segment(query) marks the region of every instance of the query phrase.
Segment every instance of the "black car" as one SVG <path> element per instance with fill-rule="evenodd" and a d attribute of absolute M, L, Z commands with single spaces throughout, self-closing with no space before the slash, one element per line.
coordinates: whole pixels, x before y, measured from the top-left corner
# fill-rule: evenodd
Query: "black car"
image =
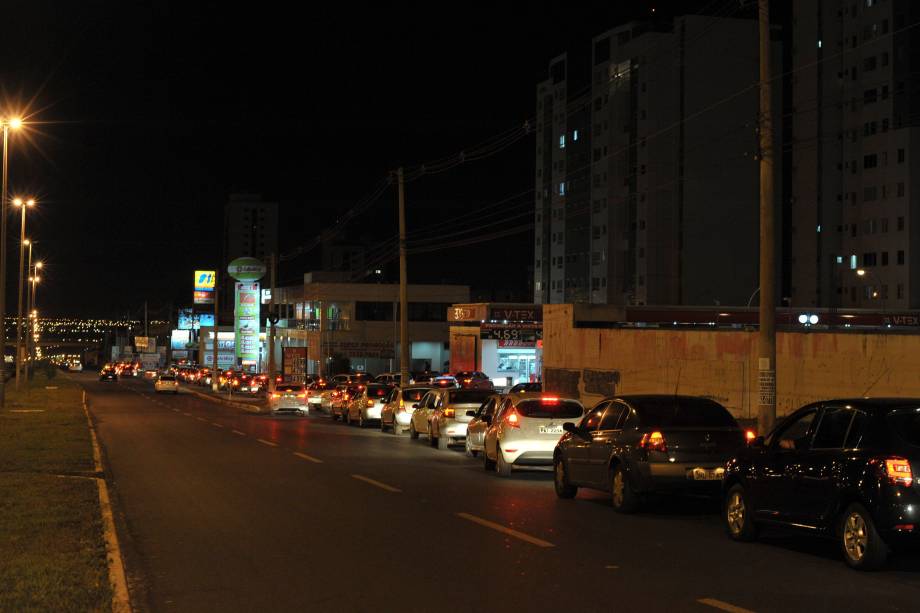
<path fill-rule="evenodd" d="M 710 399 L 672 395 L 635 395 L 606 399 L 589 411 L 578 424 L 564 423 L 565 432 L 554 451 L 555 492 L 561 498 L 573 498 L 581 486 L 610 492 L 614 509 L 622 513 L 636 512 L 647 495 L 658 493 L 686 493 L 718 496 L 726 462 L 745 442 L 745 434 L 725 407 Z"/>
<path fill-rule="evenodd" d="M 754 540 L 761 526 L 770 524 L 797 528 L 839 540 L 845 561 L 853 568 L 867 570 L 883 565 L 891 548 L 914 542 L 920 534 L 920 487 L 912 473 L 920 470 L 920 399 L 862 399 L 826 400 L 805 406 L 786 418 L 765 438 L 758 438 L 729 462 L 725 474 L 723 515 L 729 535 L 736 540 Z"/>
<path fill-rule="evenodd" d="M 100 372 L 100 381 L 104 381 L 109 380 L 117 381 L 118 377 L 116 370 L 113 368 L 103 368 Z"/>
<path fill-rule="evenodd" d="M 510 388 L 508 394 L 515 393 L 525 393 L 529 392 L 540 393 L 542 392 L 542 383 L 538 382 L 528 382 L 526 383 L 519 383 Z"/>

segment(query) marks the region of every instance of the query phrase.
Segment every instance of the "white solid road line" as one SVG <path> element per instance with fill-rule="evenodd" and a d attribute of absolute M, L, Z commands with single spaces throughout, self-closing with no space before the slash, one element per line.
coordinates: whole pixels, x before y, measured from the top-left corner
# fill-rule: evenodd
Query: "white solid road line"
<path fill-rule="evenodd" d="M 211 425 L 220 428 L 224 428 L 224 426 L 223 425 L 216 422 L 211 422 Z"/>
<path fill-rule="evenodd" d="M 702 598 L 697 600 L 699 603 L 724 611 L 731 613 L 755 613 L 748 609 L 736 606 L 716 599 L 708 598 Z"/>
<path fill-rule="evenodd" d="M 208 420 L 204 418 L 200 417 L 196 417 L 196 419 L 203 422 L 207 422 Z"/>
<path fill-rule="evenodd" d="M 180 412 L 180 410 L 176 408 L 171 409 L 175 412 L 178 412 L 176 413 Z"/>
<path fill-rule="evenodd" d="M 351 477 L 358 480 L 363 481 L 384 490 L 397 493 L 403 491 L 399 489 L 386 484 L 364 476 L 356 474 L 352 474 Z"/>
<path fill-rule="evenodd" d="M 192 414 L 187 412 L 183 412 L 183 415 L 191 417 L 192 415 Z"/>
<path fill-rule="evenodd" d="M 513 529 L 508 528 L 497 523 L 466 513 L 455 513 L 459 517 L 492 529 L 540 547 L 547 548 L 556 546 L 549 542 L 529 535 Z"/>
<path fill-rule="evenodd" d="M 299 457 L 306 460 L 316 463 L 323 463 L 323 461 L 319 459 L 300 452 L 293 452 L 295 456 Z"/>
<path fill-rule="evenodd" d="M 233 429 L 235 430 L 232 430 L 233 433 L 242 436 L 246 436 L 246 433 L 240 431 Z"/>
<path fill-rule="evenodd" d="M 259 439 L 256 440 L 261 443 L 270 446 L 275 447 L 279 446 L 276 443 L 259 438 Z"/>

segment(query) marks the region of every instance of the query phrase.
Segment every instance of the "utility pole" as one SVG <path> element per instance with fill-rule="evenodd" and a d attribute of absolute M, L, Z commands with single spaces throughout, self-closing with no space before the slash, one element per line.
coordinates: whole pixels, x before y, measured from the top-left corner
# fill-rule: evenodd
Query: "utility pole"
<path fill-rule="evenodd" d="M 23 358 L 22 337 L 23 286 L 25 282 L 23 268 L 25 264 L 25 234 L 26 212 L 27 205 L 25 201 L 21 201 L 17 199 L 14 204 L 21 202 L 20 206 L 21 210 L 20 245 L 19 250 L 19 267 L 17 326 L 15 385 L 15 389 L 19 390 L 21 372 L 24 366 Z"/>
<path fill-rule="evenodd" d="M 769 0 L 758 0 L 759 21 L 760 87 L 760 112 L 759 129 L 760 151 L 760 287 L 758 355 L 758 386 L 759 390 L 758 415 L 758 434 L 765 435 L 772 429 L 776 416 L 776 342 L 775 319 L 775 272 L 774 171 L 773 132 L 771 103 L 770 36 Z"/>
<path fill-rule="evenodd" d="M 269 393 L 275 392 L 275 326 L 278 320 L 275 310 L 276 278 L 276 254 L 272 253 L 270 263 L 270 276 L 271 292 L 269 308 L 269 318 L 270 326 L 268 343 L 269 359 L 268 363 L 269 381 Z"/>
<path fill-rule="evenodd" d="M 410 362 L 410 353 L 408 327 L 408 300 L 407 277 L 406 241 L 405 191 L 403 169 L 401 166 L 397 171 L 398 183 L 399 252 L 400 284 L 399 292 L 400 308 L 400 383 L 404 386 L 410 382 L 409 370 Z"/>
<path fill-rule="evenodd" d="M 219 392 L 218 357 L 219 318 L 219 290 L 220 286 L 218 282 L 219 278 L 219 272 L 215 270 L 214 305 L 213 340 L 212 351 L 213 349 L 213 361 L 211 371 L 211 381 L 212 389 L 215 393 Z"/>
<path fill-rule="evenodd" d="M 148 328 L 148 304 L 145 299 L 144 306 L 144 334 L 145 338 L 149 337 Z"/>
<path fill-rule="evenodd" d="M 2 346 L 3 350 L 0 354 L 2 370 L 0 370 L 0 407 L 5 406 L 6 366 L 5 360 L 6 352 L 6 290 L 7 248 L 7 220 L 9 207 L 8 196 L 8 161 L 9 121 L 2 121 L 3 141 L 2 164 L 2 194 L 0 194 L 0 329 L 2 329 Z"/>

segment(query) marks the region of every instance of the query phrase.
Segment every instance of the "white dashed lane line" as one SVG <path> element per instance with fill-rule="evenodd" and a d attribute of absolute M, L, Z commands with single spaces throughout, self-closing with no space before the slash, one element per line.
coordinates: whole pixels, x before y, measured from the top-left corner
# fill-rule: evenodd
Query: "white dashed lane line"
<path fill-rule="evenodd" d="M 701 598 L 696 601 L 701 604 L 730 613 L 755 613 L 748 609 L 736 606 L 726 602 L 711 598 Z"/>
<path fill-rule="evenodd" d="M 259 438 L 257 441 L 265 445 L 275 447 L 279 446 L 276 443 Z"/>
<path fill-rule="evenodd" d="M 500 524 L 466 513 L 455 513 L 459 517 L 497 531 L 540 547 L 546 548 L 555 547 L 552 543 L 513 529 L 505 527 Z"/>
<path fill-rule="evenodd" d="M 240 431 L 233 429 L 235 430 L 230 430 L 235 434 L 241 436 L 246 436 L 246 433 Z"/>
<path fill-rule="evenodd" d="M 309 455 L 299 452 L 292 453 L 296 456 L 314 463 L 323 463 L 323 461 L 319 459 Z"/>
<path fill-rule="evenodd" d="M 391 492 L 400 493 L 402 490 L 373 479 L 360 475 L 356 474 L 352 474 L 351 477 L 357 480 L 365 482 L 381 489 Z"/>

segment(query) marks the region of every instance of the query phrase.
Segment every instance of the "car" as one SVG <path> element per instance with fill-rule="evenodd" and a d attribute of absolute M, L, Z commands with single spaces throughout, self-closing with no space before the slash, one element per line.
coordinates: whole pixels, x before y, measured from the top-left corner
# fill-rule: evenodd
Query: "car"
<path fill-rule="evenodd" d="M 178 394 L 178 382 L 175 375 L 165 374 L 159 376 L 154 385 L 156 393 L 165 392 L 171 392 L 174 394 Z"/>
<path fill-rule="evenodd" d="M 414 384 L 403 387 L 394 387 L 387 399 L 381 412 L 381 431 L 389 429 L 394 434 L 399 435 L 408 429 L 413 410 L 412 406 L 421 401 L 425 394 L 434 388 L 427 384 Z"/>
<path fill-rule="evenodd" d="M 71 362 L 68 366 L 68 370 L 71 372 L 82 372 L 83 368 L 82 364 L 79 362 Z"/>
<path fill-rule="evenodd" d="M 917 473 L 920 468 L 920 398 L 858 398 L 830 400 L 808 404 L 789 415 L 765 438 L 758 437 L 728 461 L 723 482 L 723 519 L 729 538 L 740 541 L 754 541 L 761 527 L 773 525 L 836 539 L 845 563 L 856 570 L 871 570 L 883 567 L 891 550 L 916 547 L 920 542 L 920 487 Z"/>
<path fill-rule="evenodd" d="M 464 441 L 467 435 L 467 426 L 473 417 L 469 413 L 477 410 L 492 393 L 490 390 L 474 389 L 464 389 L 440 389 L 430 392 L 438 397 L 434 404 L 434 410 L 431 414 L 430 418 L 428 438 L 431 446 L 441 449 L 446 449 L 452 444 Z"/>
<path fill-rule="evenodd" d="M 398 385 L 401 380 L 401 373 L 383 373 L 378 375 L 374 378 L 374 382 L 387 384 L 394 385 Z"/>
<path fill-rule="evenodd" d="M 519 383 L 511 387 L 508 391 L 508 393 L 518 393 L 533 392 L 537 393 L 542 392 L 542 383 L 538 382 L 526 382 L 524 383 Z"/>
<path fill-rule="evenodd" d="M 585 411 L 583 405 L 577 400 L 546 394 L 526 393 L 504 396 L 496 408 L 495 414 L 484 434 L 482 451 L 483 465 L 486 470 L 495 470 L 501 477 L 510 477 L 514 467 L 552 466 L 554 451 L 560 438 L 564 433 L 563 422 L 581 418 Z"/>
<path fill-rule="evenodd" d="M 380 421 L 384 400 L 390 393 L 392 386 L 378 383 L 370 383 L 360 386 L 355 390 L 355 394 L 351 397 L 347 407 L 346 420 L 348 424 L 356 423 L 359 427 L 364 428 L 368 423 Z"/>
<path fill-rule="evenodd" d="M 411 382 L 418 383 L 431 383 L 435 378 L 442 373 L 435 371 L 419 371 L 410 373 L 411 378 Z"/>
<path fill-rule="evenodd" d="M 435 404 L 439 397 L 435 393 L 441 388 L 435 388 L 426 393 L 419 402 L 411 405 L 413 409 L 409 422 L 409 434 L 411 439 L 416 440 L 422 435 L 428 436 L 429 430 L 430 418 L 435 409 Z"/>
<path fill-rule="evenodd" d="M 490 378 L 484 373 L 480 371 L 459 371 L 453 375 L 460 387 L 467 389 L 472 389 L 493 390 L 494 386 Z"/>
<path fill-rule="evenodd" d="M 460 385 L 456 378 L 450 375 L 440 375 L 431 379 L 430 382 L 434 387 L 443 388 L 459 388 Z"/>
<path fill-rule="evenodd" d="M 374 377 L 368 373 L 358 372 L 360 373 L 342 373 L 334 375 L 332 379 L 335 383 L 340 384 L 365 383 L 373 381 Z"/>
<path fill-rule="evenodd" d="M 310 409 L 321 410 L 325 410 L 324 403 L 324 394 L 328 394 L 337 388 L 334 382 L 320 379 L 313 382 L 307 387 L 308 399 L 308 404 Z"/>
<path fill-rule="evenodd" d="M 302 384 L 298 383 L 284 383 L 275 385 L 275 390 L 269 396 L 269 407 L 273 413 L 288 413 L 307 414 L 309 411 L 308 396 L 307 388 Z"/>
<path fill-rule="evenodd" d="M 345 422 L 347 417 L 348 404 L 354 396 L 358 392 L 357 385 L 339 384 L 336 389 L 332 394 L 330 398 L 330 413 L 333 419 Z"/>
<path fill-rule="evenodd" d="M 496 409 L 500 404 L 504 396 L 501 394 L 492 394 L 475 410 L 466 411 L 471 418 L 470 422 L 467 425 L 467 435 L 465 441 L 465 451 L 467 456 L 475 458 L 482 451 L 485 433 L 491 423 Z"/>
<path fill-rule="evenodd" d="M 102 381 L 106 381 L 110 380 L 113 381 L 117 381 L 118 377 L 118 373 L 114 367 L 105 367 L 100 371 L 99 380 Z"/>
<path fill-rule="evenodd" d="M 609 398 L 597 404 L 577 425 L 571 421 L 564 424 L 565 434 L 559 441 L 553 458 L 555 491 L 559 498 L 573 498 L 579 487 L 609 492 L 614 510 L 623 513 L 636 512 L 650 495 L 683 493 L 710 496 L 719 496 L 725 464 L 737 450 L 746 444 L 745 433 L 725 407 L 709 398 L 662 394 L 658 395 L 632 395 Z"/>

